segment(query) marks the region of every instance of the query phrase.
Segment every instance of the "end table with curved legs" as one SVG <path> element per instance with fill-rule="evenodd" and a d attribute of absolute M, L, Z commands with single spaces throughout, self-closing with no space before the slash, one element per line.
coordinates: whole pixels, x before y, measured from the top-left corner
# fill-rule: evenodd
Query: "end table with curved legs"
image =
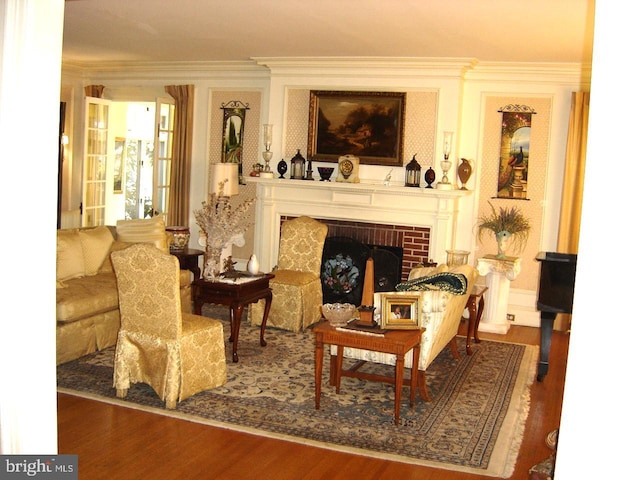
<path fill-rule="evenodd" d="M 466 307 L 469 312 L 469 320 L 467 332 L 466 347 L 467 355 L 472 355 L 471 342 L 471 336 L 474 336 L 475 343 L 480 343 L 480 340 L 478 336 L 478 326 L 483 314 L 484 308 L 484 295 L 488 289 L 488 287 L 481 285 L 474 285 L 467 301 Z"/>

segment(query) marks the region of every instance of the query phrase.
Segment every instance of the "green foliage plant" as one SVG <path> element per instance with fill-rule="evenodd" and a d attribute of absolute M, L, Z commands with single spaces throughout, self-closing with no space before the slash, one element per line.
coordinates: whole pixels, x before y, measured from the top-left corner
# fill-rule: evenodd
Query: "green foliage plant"
<path fill-rule="evenodd" d="M 498 210 L 488 201 L 492 211 L 479 217 L 477 238 L 481 243 L 485 234 L 491 234 L 498 244 L 498 258 L 505 258 L 503 247 L 505 239 L 510 239 L 513 248 L 516 254 L 521 252 L 526 245 L 531 228 L 530 222 L 517 207 L 504 208 L 500 207 Z"/>

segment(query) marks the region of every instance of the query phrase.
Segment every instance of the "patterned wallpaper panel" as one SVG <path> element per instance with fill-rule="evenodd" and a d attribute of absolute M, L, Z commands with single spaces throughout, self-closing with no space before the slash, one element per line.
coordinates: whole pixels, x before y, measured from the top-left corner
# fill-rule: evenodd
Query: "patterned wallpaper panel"
<path fill-rule="evenodd" d="M 292 157 L 296 154 L 298 149 L 305 158 L 307 157 L 308 124 L 309 122 L 309 90 L 297 89 L 290 89 L 287 93 L 286 127 L 286 132 L 282 152 L 283 150 L 284 159 L 288 164 Z"/>
<path fill-rule="evenodd" d="M 414 153 L 424 172 L 428 167 L 433 165 L 436 132 L 438 92 L 420 91 L 422 92 L 407 92 L 405 110 L 405 128 L 403 161 L 405 165 L 409 162 Z M 290 160 L 300 148 L 303 157 L 307 157 L 309 115 L 309 89 L 290 89 L 287 94 L 286 129 L 283 151 L 286 161 Z"/>
<path fill-rule="evenodd" d="M 551 98 L 487 97 L 485 105 L 484 130 L 481 137 L 482 147 L 481 157 L 482 167 L 478 185 L 479 193 L 479 216 L 491 212 L 489 201 L 496 209 L 516 207 L 530 220 L 532 227 L 526 247 L 518 255 L 522 260 L 522 272 L 511 284 L 512 288 L 531 290 L 537 290 L 539 265 L 535 258 L 538 253 L 542 231 L 543 211 L 542 203 L 545 197 L 545 188 L 549 157 L 549 140 L 551 109 Z M 529 106 L 536 111 L 531 120 L 531 136 L 527 191 L 528 200 L 496 198 L 497 193 L 502 113 L 498 112 L 502 107 L 512 104 Z M 478 245 L 477 258 L 487 254 L 497 254 L 497 244 L 486 234 Z M 563 158 L 554 160 L 565 162 Z"/>
<path fill-rule="evenodd" d="M 249 105 L 249 110 L 246 111 L 245 120 L 245 128 L 243 140 L 243 174 L 248 176 L 252 169 L 252 165 L 256 163 L 260 157 L 261 151 L 259 143 L 261 128 L 260 122 L 261 114 L 261 93 L 257 91 L 212 91 L 210 97 L 209 113 L 210 117 L 208 153 L 208 164 L 221 162 L 222 152 L 223 112 L 221 105 L 233 100 L 237 100 Z M 244 235 L 245 243 L 244 247 L 233 246 L 233 257 L 248 259 L 253 252 L 254 235 L 252 230 L 256 219 L 252 219 L 250 227 Z M 237 204 L 249 199 L 256 197 L 256 191 L 255 184 L 248 184 L 240 187 L 239 195 L 232 198 L 232 202 Z M 207 184 L 211 185 L 211 178 Z"/>

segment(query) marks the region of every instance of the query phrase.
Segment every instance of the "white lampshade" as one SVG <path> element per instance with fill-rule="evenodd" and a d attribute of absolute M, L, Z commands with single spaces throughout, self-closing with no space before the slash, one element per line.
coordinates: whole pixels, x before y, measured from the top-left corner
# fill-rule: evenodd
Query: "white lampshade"
<path fill-rule="evenodd" d="M 232 163 L 213 163 L 211 166 L 211 186 L 210 191 L 213 193 L 220 194 L 223 196 L 231 196 L 238 195 L 239 191 L 238 170 L 238 164 Z M 219 192 L 219 183 L 227 180 L 224 184 L 222 192 Z"/>

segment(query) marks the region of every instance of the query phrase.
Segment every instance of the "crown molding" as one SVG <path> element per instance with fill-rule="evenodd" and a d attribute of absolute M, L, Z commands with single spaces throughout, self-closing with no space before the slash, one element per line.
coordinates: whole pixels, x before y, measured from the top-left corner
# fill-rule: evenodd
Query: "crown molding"
<path fill-rule="evenodd" d="M 199 62 L 101 62 L 97 63 L 69 62 L 62 61 L 62 73 L 84 77 L 95 77 L 115 79 L 125 79 L 129 78 L 142 79 L 156 79 L 160 77 L 166 80 L 173 78 L 183 79 L 187 77 L 196 79 L 221 77 L 228 78 L 250 78 L 263 77 L 268 78 L 269 72 L 267 68 L 257 65 L 252 61 Z"/>
<path fill-rule="evenodd" d="M 474 66 L 477 60 L 470 58 L 395 57 L 251 57 L 257 64 L 268 68 L 274 76 L 334 76 L 347 75 L 370 76 L 397 76 L 460 77 L 466 71 Z"/>
<path fill-rule="evenodd" d="M 192 78 L 256 79 L 282 76 L 293 77 L 385 77 L 450 78 L 463 79 L 468 82 L 560 84 L 589 86 L 591 77 L 591 66 L 578 63 L 483 62 L 470 58 L 398 57 L 254 57 L 246 61 L 202 62 L 66 62 L 62 63 L 62 75 L 84 78 L 153 80 L 161 76 L 164 80 Z"/>
<path fill-rule="evenodd" d="M 478 62 L 473 69 L 468 70 L 465 75 L 465 80 L 471 82 L 512 83 L 527 83 L 565 85 L 574 85 L 579 84 L 590 85 L 591 65 L 586 65 L 579 63 L 550 63 L 510 62 Z"/>

